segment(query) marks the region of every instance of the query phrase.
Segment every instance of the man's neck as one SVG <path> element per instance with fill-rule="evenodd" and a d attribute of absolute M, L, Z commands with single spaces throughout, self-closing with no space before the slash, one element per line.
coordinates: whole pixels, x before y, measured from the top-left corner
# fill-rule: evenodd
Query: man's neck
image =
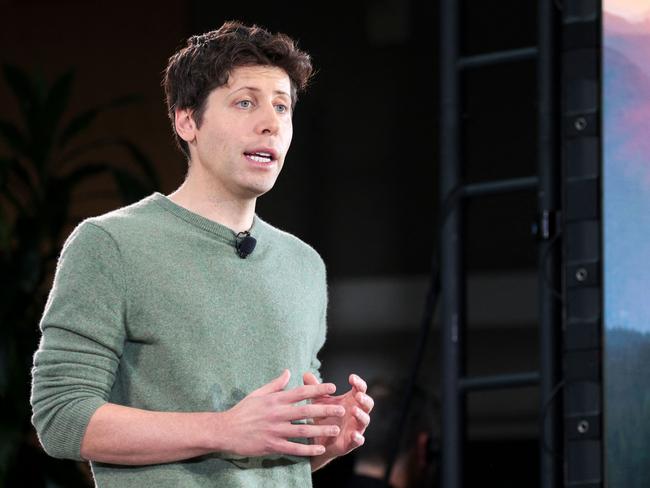
<path fill-rule="evenodd" d="M 181 186 L 168 196 L 173 202 L 201 216 L 224 225 L 237 233 L 249 230 L 252 225 L 255 213 L 256 199 L 238 199 L 225 194 L 225 192 L 206 184 L 204 179 L 194 178 L 190 174 Z"/>

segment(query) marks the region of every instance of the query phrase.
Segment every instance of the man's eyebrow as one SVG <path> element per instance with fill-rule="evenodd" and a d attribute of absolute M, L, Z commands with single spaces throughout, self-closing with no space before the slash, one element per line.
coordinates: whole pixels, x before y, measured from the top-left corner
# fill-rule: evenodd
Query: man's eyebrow
<path fill-rule="evenodd" d="M 233 94 L 243 90 L 249 90 L 255 92 L 260 92 L 261 90 L 260 88 L 249 86 L 244 86 L 237 89 L 232 92 Z M 283 90 L 274 90 L 273 93 L 275 94 L 284 95 L 290 98 L 291 98 L 290 94 Z"/>

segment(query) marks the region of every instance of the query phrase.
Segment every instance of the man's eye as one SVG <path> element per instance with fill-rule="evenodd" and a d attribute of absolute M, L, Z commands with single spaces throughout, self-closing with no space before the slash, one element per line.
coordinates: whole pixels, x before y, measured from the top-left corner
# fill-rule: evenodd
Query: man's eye
<path fill-rule="evenodd" d="M 249 100 L 242 100 L 238 102 L 237 101 L 237 105 L 242 108 L 249 108 L 252 106 L 252 102 Z"/>
<path fill-rule="evenodd" d="M 276 110 L 280 113 L 284 113 L 288 111 L 288 109 L 287 105 L 282 104 L 278 104 L 277 106 L 276 104 Z"/>

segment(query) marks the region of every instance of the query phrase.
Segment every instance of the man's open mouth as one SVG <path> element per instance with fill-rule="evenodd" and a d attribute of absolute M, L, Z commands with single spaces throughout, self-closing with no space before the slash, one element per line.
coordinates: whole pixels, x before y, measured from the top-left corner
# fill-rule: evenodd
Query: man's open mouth
<path fill-rule="evenodd" d="M 264 163 L 271 163 L 274 159 L 274 155 L 269 152 L 244 152 L 245 156 L 250 159 L 257 162 Z"/>

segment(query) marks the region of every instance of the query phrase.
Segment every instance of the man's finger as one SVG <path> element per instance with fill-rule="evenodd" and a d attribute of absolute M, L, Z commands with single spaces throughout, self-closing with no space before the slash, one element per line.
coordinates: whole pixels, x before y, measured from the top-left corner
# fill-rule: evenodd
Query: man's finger
<path fill-rule="evenodd" d="M 322 418 L 327 417 L 343 417 L 345 414 L 345 408 L 338 405 L 316 404 L 304 404 L 306 405 L 294 406 L 287 406 L 281 418 L 288 421 Z"/>
<path fill-rule="evenodd" d="M 353 446 L 353 449 L 358 447 L 364 444 L 365 440 L 364 436 L 360 433 L 356 431 L 353 431 L 350 436 L 350 440 Z"/>
<path fill-rule="evenodd" d="M 327 437 L 334 437 L 340 435 L 340 428 L 335 425 L 325 425 L 303 424 L 288 424 L 280 430 L 280 435 L 285 438 L 304 438 Z"/>
<path fill-rule="evenodd" d="M 354 396 L 357 401 L 368 414 L 371 411 L 374 406 L 374 400 L 368 395 L 364 393 L 359 392 Z"/>
<path fill-rule="evenodd" d="M 363 429 L 367 428 L 370 422 L 370 416 L 365 412 L 361 409 L 357 407 L 353 407 L 353 413 L 356 418 L 361 425 L 362 425 Z"/>
<path fill-rule="evenodd" d="M 336 391 L 336 386 L 332 383 L 321 383 L 316 385 L 307 385 L 299 387 L 280 393 L 281 400 L 290 403 L 296 403 L 305 400 L 312 399 L 332 394 Z"/>
<path fill-rule="evenodd" d="M 318 379 L 314 374 L 310 372 L 307 372 L 303 374 L 303 383 L 306 385 L 313 385 L 320 384 L 320 382 Z"/>
<path fill-rule="evenodd" d="M 286 441 L 280 441 L 275 449 L 277 453 L 281 454 L 299 456 L 317 456 L 323 454 L 325 451 L 325 447 L 318 444 L 312 444 L 312 445 Z"/>
<path fill-rule="evenodd" d="M 250 396 L 261 396 L 263 395 L 281 391 L 285 389 L 289 381 L 291 374 L 289 370 L 285 369 L 280 376 L 268 383 L 250 393 L 249 397 Z"/>
<path fill-rule="evenodd" d="M 362 378 L 355 374 L 351 374 L 349 377 L 349 384 L 354 387 L 359 391 L 363 393 L 366 393 L 367 389 L 367 385 L 366 383 Z"/>

